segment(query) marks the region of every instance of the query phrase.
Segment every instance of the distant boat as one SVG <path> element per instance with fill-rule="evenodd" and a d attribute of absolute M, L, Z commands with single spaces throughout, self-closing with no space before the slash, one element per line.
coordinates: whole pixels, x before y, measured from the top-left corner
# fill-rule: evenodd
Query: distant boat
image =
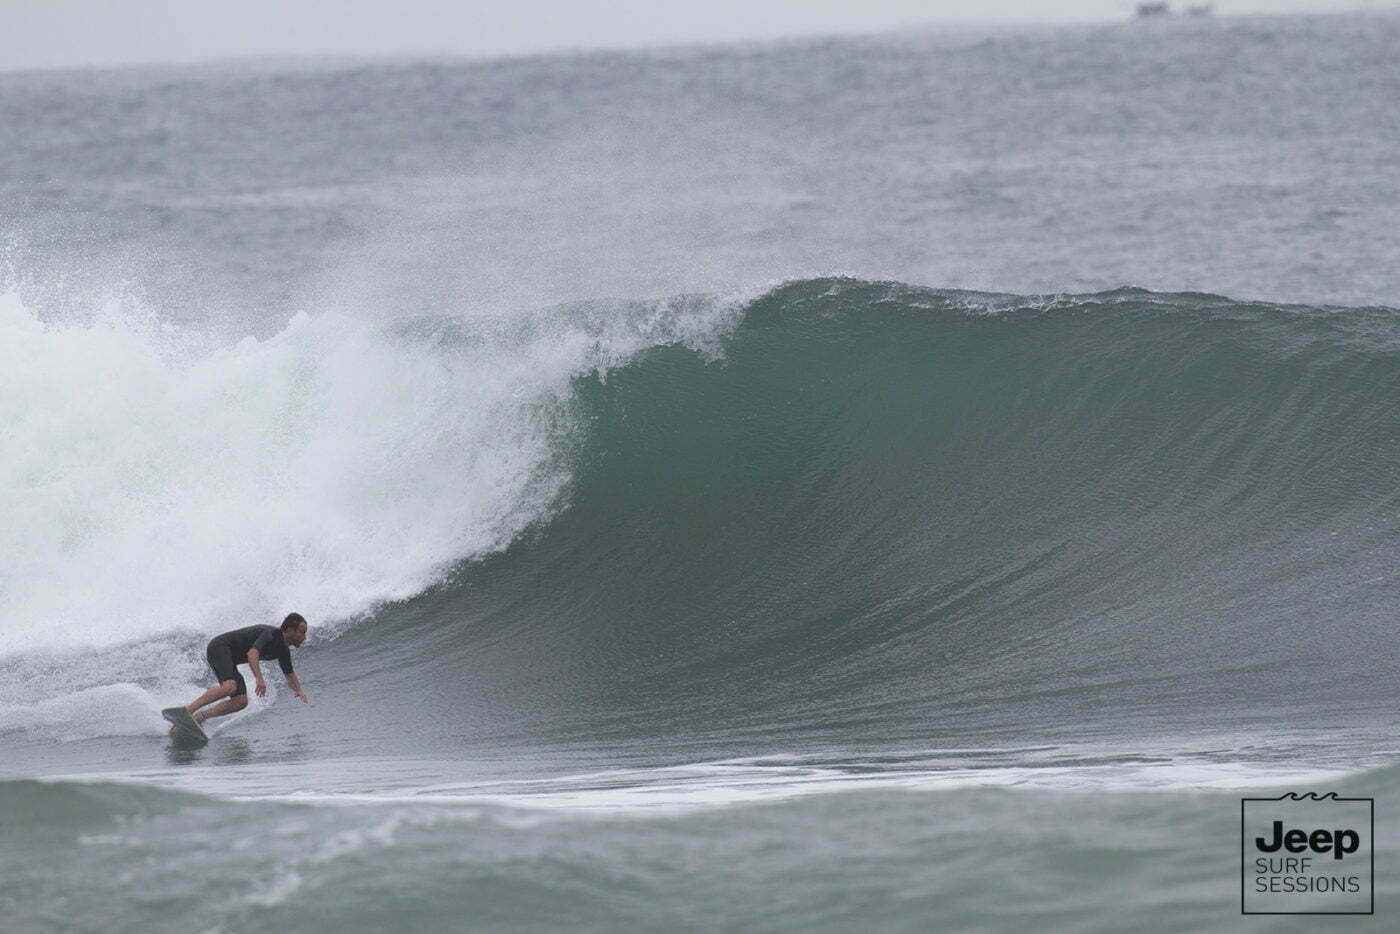
<path fill-rule="evenodd" d="M 1168 2 L 1146 2 L 1137 4 L 1136 11 L 1137 18 L 1141 19 L 1168 16 L 1171 11 Z"/>
<path fill-rule="evenodd" d="M 1213 13 L 1214 5 L 1212 2 L 1188 7 L 1186 12 L 1188 16 L 1199 17 L 1208 16 Z"/>

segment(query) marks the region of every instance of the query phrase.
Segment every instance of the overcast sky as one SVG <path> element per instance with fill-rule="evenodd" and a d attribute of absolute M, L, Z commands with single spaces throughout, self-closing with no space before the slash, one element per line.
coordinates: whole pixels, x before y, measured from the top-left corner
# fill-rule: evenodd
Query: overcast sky
<path fill-rule="evenodd" d="M 624 46 L 880 30 L 902 25 L 952 20 L 1127 19 L 1136 0 L 777 0 L 503 0 L 489 3 L 470 0 L 0 0 L 0 69 L 179 61 L 254 55 L 439 53 L 493 54 L 573 47 Z M 1216 0 L 1217 12 L 1227 14 L 1395 8 L 1400 0 Z M 1178 7 L 1204 0 L 1177 0 Z"/>

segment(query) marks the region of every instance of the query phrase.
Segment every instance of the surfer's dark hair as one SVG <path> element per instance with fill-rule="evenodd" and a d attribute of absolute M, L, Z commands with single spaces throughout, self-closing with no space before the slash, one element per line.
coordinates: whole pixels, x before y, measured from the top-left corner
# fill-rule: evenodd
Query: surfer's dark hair
<path fill-rule="evenodd" d="M 281 624 L 280 629 L 284 631 L 294 629 L 307 622 L 300 614 L 294 612 L 288 615 Z"/>

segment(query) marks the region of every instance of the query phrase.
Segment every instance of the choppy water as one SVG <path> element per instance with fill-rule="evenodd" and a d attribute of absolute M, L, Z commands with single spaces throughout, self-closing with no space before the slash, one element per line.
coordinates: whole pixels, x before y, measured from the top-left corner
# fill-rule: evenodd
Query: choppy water
<path fill-rule="evenodd" d="M 0 209 L 7 233 L 0 322 L 0 910 L 18 930 L 749 929 L 1025 930 L 1201 930 L 1239 923 L 1239 790 L 1335 789 L 1377 798 L 1379 915 L 1392 897 L 1394 629 L 1400 346 L 1395 228 L 1398 20 L 1375 16 L 1015 30 L 480 62 L 255 64 L 0 76 Z M 157 711 L 201 690 L 208 636 L 296 609 L 314 624 L 297 666 L 314 703 L 303 708 L 282 689 L 217 725 L 205 750 L 169 748 Z"/>
<path fill-rule="evenodd" d="M 1172 931 L 1219 930 L 1239 921 L 1238 794 L 1215 791 L 1079 793 L 953 787 L 927 791 L 866 789 L 674 813 L 631 805 L 621 812 L 502 807 L 488 800 L 470 803 L 401 800 L 375 803 L 232 802 L 157 788 L 99 784 L 46 784 L 5 782 L 5 804 L 24 816 L 7 834 L 16 846 L 62 858 L 64 876 L 0 851 L 7 916 L 22 929 L 112 929 L 111 919 L 139 918 L 144 931 L 250 930 L 273 925 L 290 930 L 850 930 L 1123 930 L 1127 917 L 1135 928 Z M 1343 791 L 1393 799 L 1396 775 L 1391 770 L 1334 784 Z M 1249 918 L 1251 930 L 1313 931 L 1318 918 Z M 1398 848 L 1392 824 L 1382 825 L 1377 860 L 1392 861 Z M 1378 872 L 1378 912 L 1397 895 L 1393 874 Z M 211 844 L 211 827 L 259 829 L 224 833 L 221 845 Z"/>

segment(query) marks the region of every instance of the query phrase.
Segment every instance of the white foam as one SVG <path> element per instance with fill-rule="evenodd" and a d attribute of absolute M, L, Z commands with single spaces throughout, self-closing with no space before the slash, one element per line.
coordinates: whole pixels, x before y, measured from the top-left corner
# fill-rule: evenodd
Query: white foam
<path fill-rule="evenodd" d="M 105 776 L 65 776 L 63 780 L 105 780 L 149 783 L 229 800 L 273 801 L 324 806 L 421 806 L 481 816 L 471 808 L 492 808 L 491 818 L 506 825 L 532 826 L 543 815 L 648 816 L 777 801 L 848 791 L 934 792 L 984 788 L 1083 794 L 1201 792 L 1327 785 L 1356 773 L 1358 765 L 1323 767 L 1297 762 L 1215 762 L 1188 755 L 1147 762 L 1049 764 L 1050 758 L 1012 754 L 1005 765 L 978 768 L 950 759 L 939 766 L 938 757 L 877 770 L 858 760 L 835 764 L 786 757 L 741 759 L 636 769 L 616 769 L 550 777 L 442 783 L 368 790 L 365 777 L 394 787 L 392 772 L 410 765 L 402 762 L 367 760 L 331 772 L 227 766 L 212 770 L 164 769 Z M 331 856 L 368 845 L 388 845 L 402 821 L 392 817 L 377 837 L 358 831 L 327 841 L 326 853 Z M 436 811 L 410 812 L 430 821 Z"/>
<path fill-rule="evenodd" d="M 410 597 L 439 581 L 456 562 L 498 550 L 557 505 L 570 477 L 559 446 L 569 427 L 563 407 L 573 376 L 623 362 L 640 348 L 674 340 L 705 347 L 735 319 L 736 302 L 675 302 L 565 310 L 511 318 L 368 323 L 333 313 L 297 316 L 274 337 L 204 352 L 137 317 L 112 315 L 74 322 L 42 321 L 13 294 L 0 299 L 0 543 L 0 653 L 68 653 L 215 632 L 300 611 L 318 623 L 351 620 L 385 602 Z"/>
<path fill-rule="evenodd" d="M 248 903 L 264 907 L 273 907 L 281 904 L 302 888 L 303 882 L 302 876 L 294 870 L 285 870 L 280 872 L 264 887 L 251 887 L 243 897 Z"/>

